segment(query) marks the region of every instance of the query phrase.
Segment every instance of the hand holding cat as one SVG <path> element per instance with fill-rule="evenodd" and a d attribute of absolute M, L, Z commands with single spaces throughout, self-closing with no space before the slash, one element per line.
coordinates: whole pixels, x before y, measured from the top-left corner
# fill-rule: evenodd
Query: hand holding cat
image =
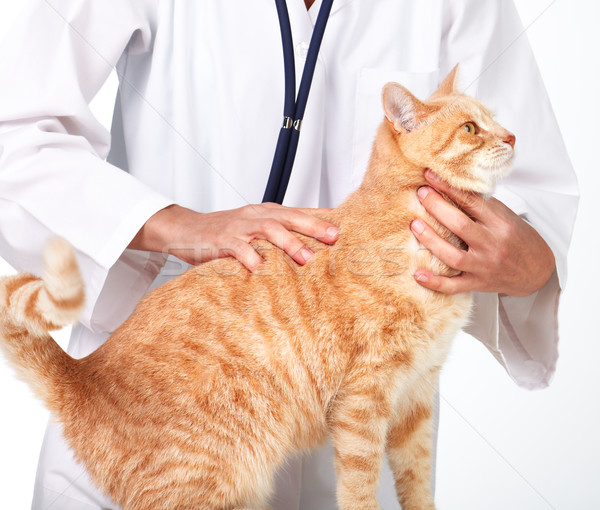
<path fill-rule="evenodd" d="M 332 245 L 337 239 L 338 229 L 333 225 L 314 216 L 324 210 L 314 209 L 300 209 L 287 207 L 271 203 L 244 206 L 237 209 L 207 213 L 200 213 L 177 205 L 173 205 L 159 211 L 150 218 L 130 243 L 129 248 L 168 253 L 194 265 L 214 259 L 233 256 L 251 271 L 256 270 L 263 260 L 256 250 L 249 244 L 252 239 L 265 239 L 282 249 L 299 264 L 304 264 L 314 255 L 292 231 L 315 238 Z"/>
<path fill-rule="evenodd" d="M 431 187 L 421 187 L 418 193 L 420 202 L 428 212 L 467 244 L 468 250 L 458 249 L 438 236 L 432 228 L 420 219 L 412 221 L 411 228 L 418 241 L 448 266 L 461 271 L 460 276 L 444 277 L 425 270 L 417 270 L 414 277 L 424 287 L 448 294 L 472 291 L 493 292 L 513 296 L 526 296 L 540 289 L 549 279 L 555 266 L 553 253 L 543 239 L 531 226 L 502 203 L 494 198 L 487 200 L 476 194 L 457 190 L 438 178 L 433 172 L 427 169 L 425 176 Z M 444 194 L 461 207 L 462 211 L 444 199 L 438 191 Z"/>

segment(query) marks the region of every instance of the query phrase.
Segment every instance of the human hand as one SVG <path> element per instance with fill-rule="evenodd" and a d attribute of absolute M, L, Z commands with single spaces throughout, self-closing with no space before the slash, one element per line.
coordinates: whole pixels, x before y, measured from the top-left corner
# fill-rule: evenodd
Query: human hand
<path fill-rule="evenodd" d="M 314 254 L 292 231 L 315 238 L 332 245 L 337 239 L 339 231 L 337 227 L 313 216 L 328 210 L 291 208 L 272 203 L 266 203 L 257 205 L 249 205 L 237 209 L 207 213 L 200 213 L 177 205 L 173 205 L 159 211 L 150 218 L 130 243 L 129 248 L 169 253 L 191 264 L 197 264 L 219 258 L 233 256 L 251 271 L 255 271 L 263 260 L 256 250 L 248 243 L 254 239 L 265 239 L 283 250 L 298 263 L 304 265 Z"/>
<path fill-rule="evenodd" d="M 555 261 L 552 251 L 536 230 L 502 203 L 494 198 L 487 200 L 476 194 L 457 190 L 438 178 L 432 171 L 428 170 L 424 174 L 431 187 L 425 186 L 418 190 L 419 201 L 432 216 L 466 243 L 467 250 L 458 249 L 438 236 L 432 228 L 421 219 L 414 220 L 411 224 L 411 230 L 419 242 L 440 260 L 452 268 L 461 271 L 459 275 L 451 277 L 435 275 L 430 271 L 419 269 L 414 276 L 417 282 L 426 288 L 448 294 L 472 291 L 494 292 L 512 296 L 527 296 L 538 290 L 548 281 L 555 267 Z M 444 194 L 461 207 L 462 211 L 444 199 L 438 191 Z"/>

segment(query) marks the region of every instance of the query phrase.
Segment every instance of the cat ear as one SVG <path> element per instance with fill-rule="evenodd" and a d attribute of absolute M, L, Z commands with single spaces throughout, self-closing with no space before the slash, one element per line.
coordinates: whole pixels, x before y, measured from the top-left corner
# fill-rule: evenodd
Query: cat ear
<path fill-rule="evenodd" d="M 455 66 L 441 83 L 436 91 L 432 96 L 445 96 L 457 92 L 457 80 L 458 76 L 459 64 L 456 64 Z"/>
<path fill-rule="evenodd" d="M 385 115 L 389 122 L 393 125 L 395 130 L 399 132 L 410 132 L 417 128 L 419 123 L 419 114 L 425 105 L 404 87 L 397 83 L 391 82 L 384 85 L 382 97 Z"/>

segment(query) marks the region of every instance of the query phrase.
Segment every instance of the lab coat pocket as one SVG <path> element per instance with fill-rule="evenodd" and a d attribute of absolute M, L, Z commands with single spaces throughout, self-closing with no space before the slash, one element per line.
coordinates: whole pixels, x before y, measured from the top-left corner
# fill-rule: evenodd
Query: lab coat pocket
<path fill-rule="evenodd" d="M 361 183 L 368 161 L 377 129 L 384 118 L 381 97 L 383 86 L 389 82 L 397 82 L 404 86 L 420 99 L 425 99 L 431 95 L 438 86 L 439 69 L 421 72 L 390 70 L 370 68 L 365 68 L 360 71 L 357 82 L 353 143 L 352 168 L 352 182 L 355 188 Z"/>

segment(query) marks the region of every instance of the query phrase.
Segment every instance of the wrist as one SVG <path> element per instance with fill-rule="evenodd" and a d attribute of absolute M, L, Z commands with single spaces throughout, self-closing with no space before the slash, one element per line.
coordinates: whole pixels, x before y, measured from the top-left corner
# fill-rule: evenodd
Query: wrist
<path fill-rule="evenodd" d="M 162 209 L 153 214 L 144 224 L 129 244 L 127 248 L 139 250 L 159 252 L 163 252 L 172 240 L 173 226 L 176 217 L 185 209 L 177 204 L 173 204 Z"/>

